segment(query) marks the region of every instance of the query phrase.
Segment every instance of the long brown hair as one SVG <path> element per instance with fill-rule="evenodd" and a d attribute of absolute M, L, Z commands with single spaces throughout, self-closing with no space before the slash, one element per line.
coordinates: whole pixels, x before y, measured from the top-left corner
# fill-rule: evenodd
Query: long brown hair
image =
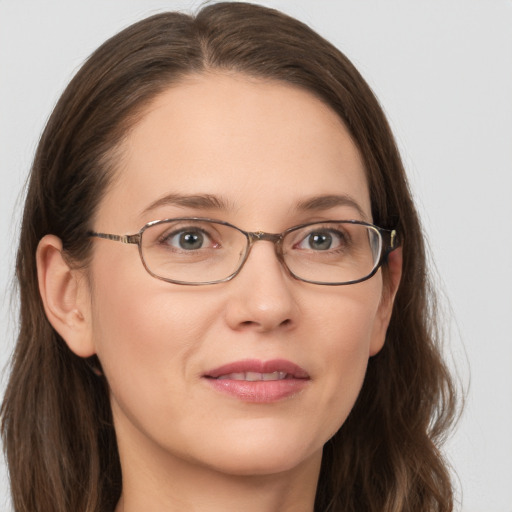
<path fill-rule="evenodd" d="M 315 506 L 316 512 L 447 512 L 453 509 L 450 476 L 438 448 L 455 414 L 455 389 L 440 355 L 434 299 L 428 276 L 423 236 L 396 145 L 384 115 L 370 88 L 347 58 L 307 26 L 275 10 L 244 3 L 220 3 L 205 7 L 195 17 L 179 13 L 162 13 L 138 22 L 107 41 L 89 58 L 65 90 L 45 128 L 32 167 L 22 224 L 16 269 L 21 306 L 19 335 L 6 394 L 2 406 L 2 433 L 9 469 L 15 512 L 112 512 L 122 489 L 121 471 L 109 400 L 108 382 L 92 370 L 99 363 L 94 357 L 86 361 L 73 354 L 47 321 L 38 291 L 35 255 L 39 239 L 50 233 L 60 237 L 68 257 L 86 266 L 91 246 L 86 234 L 116 166 L 116 148 L 150 100 L 186 75 L 215 69 L 288 82 L 312 92 L 337 112 L 347 126 L 364 159 L 370 191 L 373 219 L 378 226 L 399 229 L 403 242 L 403 275 L 383 350 L 370 360 L 362 391 L 345 424 L 325 446 Z"/>

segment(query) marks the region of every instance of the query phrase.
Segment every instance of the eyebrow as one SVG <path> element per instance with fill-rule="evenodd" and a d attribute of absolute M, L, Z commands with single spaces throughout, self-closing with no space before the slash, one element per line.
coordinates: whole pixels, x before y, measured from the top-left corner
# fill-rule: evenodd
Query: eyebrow
<path fill-rule="evenodd" d="M 211 209 L 220 210 L 230 210 L 234 208 L 229 203 L 229 202 L 221 197 L 209 194 L 186 195 L 174 193 L 170 193 L 160 198 L 152 203 L 142 211 L 142 215 L 146 213 L 163 206 L 175 206 L 192 208 L 202 210 L 207 210 Z"/>
<path fill-rule="evenodd" d="M 367 215 L 357 201 L 350 196 L 343 194 L 341 195 L 333 194 L 323 195 L 314 196 L 308 199 L 302 200 L 297 203 L 297 209 L 303 211 L 317 211 L 326 210 L 340 206 L 347 206 L 356 210 L 363 220 L 367 219 Z"/>

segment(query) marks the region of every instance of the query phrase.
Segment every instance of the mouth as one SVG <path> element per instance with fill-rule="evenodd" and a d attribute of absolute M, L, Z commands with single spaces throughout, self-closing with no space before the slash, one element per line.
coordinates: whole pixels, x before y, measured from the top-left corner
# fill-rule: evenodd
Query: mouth
<path fill-rule="evenodd" d="M 224 375 L 217 377 L 217 379 L 222 380 L 228 379 L 233 380 L 253 382 L 260 381 L 272 381 L 283 380 L 287 378 L 294 378 L 285 372 L 279 371 L 275 371 L 277 372 L 268 373 L 250 372 L 232 373 Z"/>
<path fill-rule="evenodd" d="M 226 379 L 252 381 L 269 381 L 289 379 L 309 379 L 309 375 L 306 370 L 288 360 L 279 359 L 263 361 L 252 359 L 248 359 L 230 363 L 211 370 L 204 375 L 206 378 L 219 379 Z"/>
<path fill-rule="evenodd" d="M 210 386 L 217 391 L 231 396 L 245 402 L 253 402 L 264 403 L 275 402 L 296 395 L 305 388 L 310 380 L 309 374 L 301 367 L 287 360 L 273 360 L 269 361 L 249 360 L 244 360 L 227 364 L 207 372 L 203 376 Z"/>

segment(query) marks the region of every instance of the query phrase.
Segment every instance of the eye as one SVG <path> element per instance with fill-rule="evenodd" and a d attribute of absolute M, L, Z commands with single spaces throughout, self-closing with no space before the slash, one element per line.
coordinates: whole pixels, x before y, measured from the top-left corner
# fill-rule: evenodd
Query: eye
<path fill-rule="evenodd" d="M 294 248 L 306 250 L 321 251 L 325 251 L 335 249 L 339 249 L 345 242 L 345 238 L 342 232 L 325 229 L 323 230 L 316 230 L 309 233 L 296 244 L 295 244 Z"/>
<path fill-rule="evenodd" d="M 161 236 L 159 242 L 160 244 L 170 246 L 170 248 L 186 251 L 193 251 L 208 248 L 217 247 L 218 244 L 215 244 L 210 236 L 204 230 L 194 227 L 189 228 L 184 228 L 167 233 Z"/>

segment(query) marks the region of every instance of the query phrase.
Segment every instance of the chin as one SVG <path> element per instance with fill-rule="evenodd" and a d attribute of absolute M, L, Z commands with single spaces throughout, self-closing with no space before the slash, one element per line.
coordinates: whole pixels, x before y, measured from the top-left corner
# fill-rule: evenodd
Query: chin
<path fill-rule="evenodd" d="M 317 439 L 306 441 L 303 436 L 284 435 L 280 436 L 273 435 L 255 436 L 253 431 L 253 436 L 248 433 L 243 436 L 232 437 L 226 442 L 216 442 L 214 449 L 209 449 L 201 454 L 204 462 L 209 466 L 224 474 L 243 476 L 262 476 L 287 472 L 306 464 L 316 462 L 320 463 L 324 441 Z"/>
<path fill-rule="evenodd" d="M 287 452 L 272 452 L 264 450 L 256 456 L 248 454 L 241 455 L 237 454 L 232 454 L 224 460 L 217 460 L 214 469 L 227 475 L 238 476 L 264 476 L 290 472 L 308 464 L 313 463 L 318 459 L 318 465 L 321 460 L 322 449 L 312 454 L 304 454 L 299 458 L 297 452 L 293 455 Z"/>

